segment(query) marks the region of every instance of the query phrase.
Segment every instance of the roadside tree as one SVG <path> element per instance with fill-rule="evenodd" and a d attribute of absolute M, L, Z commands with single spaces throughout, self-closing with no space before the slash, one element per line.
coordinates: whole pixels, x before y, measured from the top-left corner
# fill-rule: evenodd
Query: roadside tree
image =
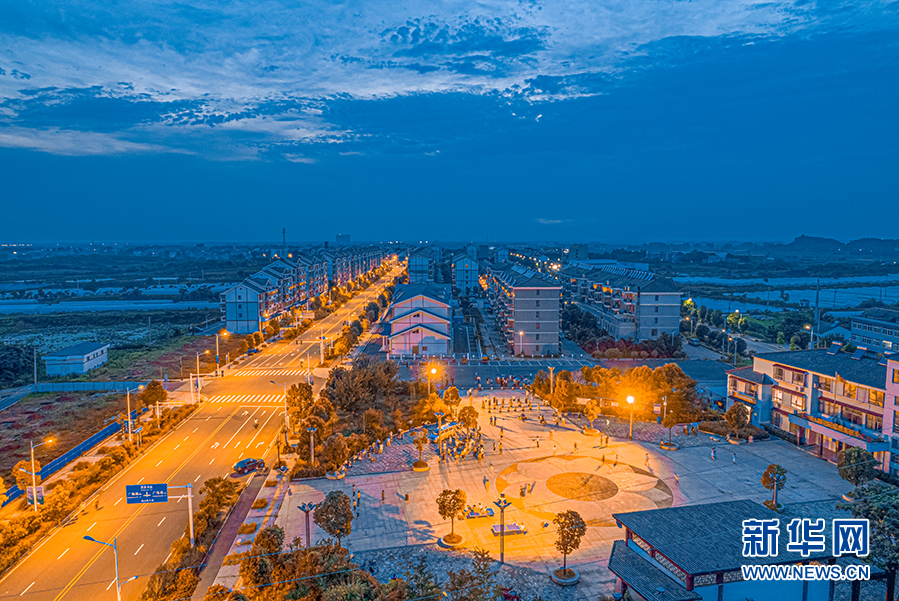
<path fill-rule="evenodd" d="M 855 502 L 847 504 L 839 503 L 836 508 L 847 510 L 857 519 L 868 519 L 870 528 L 869 553 L 866 557 L 862 557 L 861 561 L 874 565 L 886 573 L 886 600 L 893 601 L 896 597 L 896 582 L 899 571 L 899 491 L 888 485 L 877 482 L 873 482 L 861 486 L 858 490 L 863 492 Z"/>
<path fill-rule="evenodd" d="M 848 447 L 838 453 L 837 460 L 838 473 L 843 479 L 857 487 L 867 482 L 875 479 L 877 474 L 876 466 L 878 462 L 873 455 L 864 449 L 857 447 Z"/>
<path fill-rule="evenodd" d="M 342 434 L 334 434 L 324 441 L 321 455 L 326 467 L 329 471 L 333 471 L 339 468 L 350 457 L 350 452 Z"/>
<path fill-rule="evenodd" d="M 787 470 L 778 464 L 770 464 L 762 475 L 761 482 L 764 488 L 773 491 L 773 495 L 771 501 L 765 501 L 764 505 L 775 511 L 778 509 L 777 496 L 778 491 L 784 488 L 787 478 Z"/>
<path fill-rule="evenodd" d="M 157 380 L 152 380 L 144 389 L 139 396 L 141 402 L 143 406 L 151 407 L 158 402 L 165 402 L 167 398 L 167 392 L 161 382 Z"/>
<path fill-rule="evenodd" d="M 32 466 L 30 460 L 22 460 L 15 464 L 13 468 L 13 476 L 18 487 L 24 492 L 27 486 L 31 486 L 33 481 L 30 473 L 32 470 Z M 34 466 L 37 484 L 41 485 L 41 478 L 40 476 L 41 466 L 40 462 L 35 461 Z M 22 470 L 27 470 L 27 472 Z"/>

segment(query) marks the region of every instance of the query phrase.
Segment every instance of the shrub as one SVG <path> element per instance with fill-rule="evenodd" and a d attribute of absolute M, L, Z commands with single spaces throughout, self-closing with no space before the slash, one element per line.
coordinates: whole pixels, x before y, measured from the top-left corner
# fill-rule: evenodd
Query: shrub
<path fill-rule="evenodd" d="M 238 534 L 254 534 L 258 527 L 258 524 L 253 522 L 248 522 L 241 525 L 238 530 Z"/>
<path fill-rule="evenodd" d="M 268 507 L 269 501 L 266 499 L 256 499 L 253 503 L 251 507 L 253 509 L 264 509 Z"/>
<path fill-rule="evenodd" d="M 266 481 L 264 485 L 266 487 L 273 487 L 277 486 L 277 480 L 266 480 Z"/>

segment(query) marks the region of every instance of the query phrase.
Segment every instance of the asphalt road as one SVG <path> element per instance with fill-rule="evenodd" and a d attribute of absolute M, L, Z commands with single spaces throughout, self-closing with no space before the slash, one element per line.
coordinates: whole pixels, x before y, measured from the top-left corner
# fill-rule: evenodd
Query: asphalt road
<path fill-rule="evenodd" d="M 211 380 L 202 388 L 206 401 L 195 414 L 117 476 L 98 493 L 99 509 L 95 508 L 92 498 L 76 519 L 51 534 L 0 581 L 0 598 L 14 597 L 29 601 L 90 600 L 115 600 L 113 549 L 82 539 L 86 534 L 106 543 L 117 538 L 122 599 L 137 600 L 146 587 L 148 576 L 168 558 L 171 543 L 184 533 L 188 524 L 187 500 L 171 498 L 184 493 L 184 489 L 170 489 L 170 500 L 163 504 L 129 505 L 124 500 L 126 484 L 167 483 L 171 486 L 193 484 L 195 513 L 199 506 L 199 490 L 207 479 L 219 476 L 237 477 L 230 467 L 244 457 L 263 457 L 280 429 L 283 417 L 283 390 L 269 381 L 288 384 L 305 381 L 310 357 L 314 367 L 318 357 L 318 334 L 333 339 L 343 326 L 347 309 L 350 315 L 374 299 L 392 279 L 393 273 L 348 303 L 345 308 L 316 325 L 317 332 L 307 332 L 304 342 L 276 342 L 223 377 Z M 317 379 L 317 389 L 325 380 Z M 252 427 L 258 418 L 259 428 Z"/>

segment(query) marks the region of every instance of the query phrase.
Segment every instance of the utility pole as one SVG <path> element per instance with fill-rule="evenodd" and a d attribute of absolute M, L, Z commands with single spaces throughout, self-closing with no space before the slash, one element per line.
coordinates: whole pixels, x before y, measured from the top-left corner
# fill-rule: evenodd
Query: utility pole
<path fill-rule="evenodd" d="M 320 361 L 323 366 L 325 362 L 324 339 L 323 328 L 320 326 Z"/>
<path fill-rule="evenodd" d="M 36 344 L 33 348 L 34 378 L 34 392 L 37 392 L 38 377 L 37 364 L 37 348 Z"/>
<path fill-rule="evenodd" d="M 819 302 L 820 282 L 820 278 L 817 278 L 816 285 L 816 293 L 815 316 L 815 325 L 814 330 L 811 337 L 812 349 L 815 349 L 814 342 L 815 336 L 820 330 L 820 319 Z"/>

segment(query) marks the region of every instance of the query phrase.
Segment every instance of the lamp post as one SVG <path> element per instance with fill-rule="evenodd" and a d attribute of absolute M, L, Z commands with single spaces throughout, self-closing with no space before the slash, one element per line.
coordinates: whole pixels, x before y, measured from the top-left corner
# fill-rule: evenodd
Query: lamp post
<path fill-rule="evenodd" d="M 306 549 L 311 548 L 310 521 L 310 513 L 316 508 L 316 504 L 307 502 L 298 506 L 305 514 L 306 542 Z"/>
<path fill-rule="evenodd" d="M 629 440 L 633 440 L 633 427 L 634 411 L 635 399 L 633 395 L 628 395 L 626 399 L 631 408 L 630 417 L 629 436 Z"/>
<path fill-rule="evenodd" d="M 554 367 L 549 365 L 548 369 L 550 377 L 550 395 L 554 394 L 553 393 L 554 383 L 553 379 Z"/>
<path fill-rule="evenodd" d="M 314 466 L 314 434 L 318 429 L 315 427 L 309 427 L 305 430 L 310 433 L 310 464 Z"/>
<path fill-rule="evenodd" d="M 215 335 L 216 339 L 216 352 L 215 356 L 216 366 L 216 375 L 218 375 L 220 370 L 220 363 L 219 342 L 219 338 L 220 334 L 217 331 Z M 221 336 L 227 336 L 228 333 L 225 329 L 221 334 Z"/>
<path fill-rule="evenodd" d="M 443 459 L 442 446 L 442 430 L 441 432 L 442 419 L 446 414 L 443 412 L 436 412 L 435 415 L 437 417 L 438 423 L 437 439 L 438 441 L 438 452 L 442 460 Z"/>
<path fill-rule="evenodd" d="M 663 396 L 663 421 L 667 416 L 667 396 Z"/>
<path fill-rule="evenodd" d="M 207 350 L 196 354 L 196 365 L 197 385 L 198 401 L 199 399 L 199 394 L 201 390 L 200 383 L 201 382 L 200 377 L 200 370 L 199 357 L 204 354 L 208 354 L 210 350 Z"/>
<path fill-rule="evenodd" d="M 132 389 L 127 389 L 126 391 L 127 413 L 126 418 L 128 429 L 128 434 L 129 442 L 133 442 L 133 437 L 132 424 L 130 404 L 130 393 L 132 390 L 137 391 L 144 389 L 142 384 L 137 387 Z"/>
<path fill-rule="evenodd" d="M 436 367 L 432 367 L 428 370 L 427 374 L 428 386 L 428 394 L 430 397 L 431 391 L 431 376 L 437 375 L 437 371 Z"/>
<path fill-rule="evenodd" d="M 523 335 L 523 331 L 518 331 L 519 337 L 519 354 L 523 356 L 523 343 L 522 339 Z"/>
<path fill-rule="evenodd" d="M 30 440 L 31 454 L 31 472 L 27 472 L 26 470 L 21 470 L 32 475 L 33 487 L 33 493 L 34 509 L 36 513 L 38 511 L 37 492 L 35 461 L 34 449 L 45 444 L 52 443 L 53 439 L 52 438 L 36 445 Z"/>
<path fill-rule="evenodd" d="M 284 395 L 284 411 L 285 419 L 284 417 L 285 429 L 289 433 L 289 420 L 287 400 L 287 388 L 286 383 L 279 384 L 283 387 Z M 269 381 L 273 384 L 278 385 L 275 381 Z"/>
<path fill-rule="evenodd" d="M 499 508 L 501 517 L 500 532 L 500 563 L 504 564 L 504 510 L 511 505 L 511 502 L 506 499 L 504 493 L 501 492 L 500 499 L 493 503 Z"/>
<path fill-rule="evenodd" d="M 115 571 L 115 583 L 116 587 L 117 601 L 121 601 L 121 585 L 119 577 L 118 559 L 117 550 L 117 538 L 114 538 L 112 544 L 94 539 L 93 537 L 85 535 L 83 538 L 88 541 L 104 545 L 113 548 L 114 553 Z M 135 580 L 138 576 L 133 576 L 127 580 L 126 583 Z"/>

